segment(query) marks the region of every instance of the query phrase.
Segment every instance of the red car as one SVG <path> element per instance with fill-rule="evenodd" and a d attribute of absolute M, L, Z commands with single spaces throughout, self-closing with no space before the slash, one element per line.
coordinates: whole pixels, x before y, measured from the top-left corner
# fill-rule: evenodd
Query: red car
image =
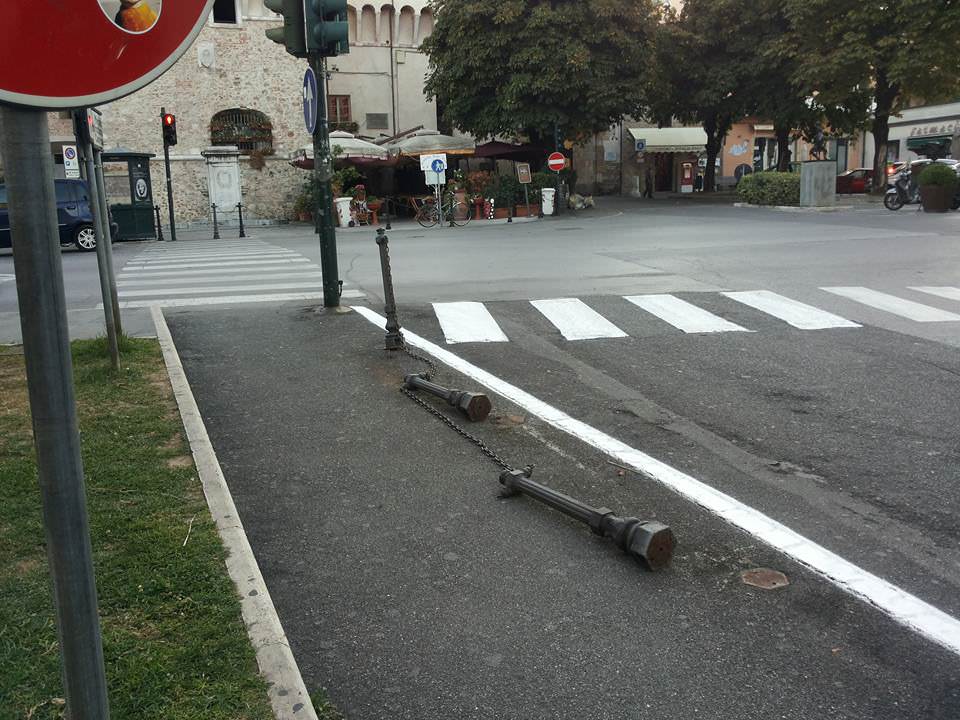
<path fill-rule="evenodd" d="M 849 170 L 837 176 L 836 181 L 836 194 L 845 194 L 864 193 L 868 192 L 872 178 L 872 169 L 866 168 L 856 168 L 858 169 Z"/>

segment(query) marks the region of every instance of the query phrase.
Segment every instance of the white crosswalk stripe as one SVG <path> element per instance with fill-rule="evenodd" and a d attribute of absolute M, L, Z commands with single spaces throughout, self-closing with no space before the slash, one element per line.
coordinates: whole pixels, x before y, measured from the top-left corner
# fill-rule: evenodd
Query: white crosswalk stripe
<path fill-rule="evenodd" d="M 960 301 L 960 288 L 948 286 L 914 286 L 909 289 L 937 296 L 953 300 Z"/>
<path fill-rule="evenodd" d="M 2 283 L 15 280 L 15 275 L 9 274 L 0 274 L 0 283 Z"/>
<path fill-rule="evenodd" d="M 649 294 L 645 295 L 624 296 L 626 300 L 661 319 L 686 333 L 750 332 L 751 331 L 681 299 L 667 294 Z"/>
<path fill-rule="evenodd" d="M 732 292 L 722 292 L 723 295 L 781 320 L 799 329 L 810 330 L 837 328 L 858 328 L 860 325 L 834 314 L 769 291 L 762 290 L 758 291 Z"/>
<path fill-rule="evenodd" d="M 477 302 L 447 302 L 432 304 L 443 333 L 448 344 L 471 342 L 505 342 L 509 340 L 483 303 Z"/>
<path fill-rule="evenodd" d="M 158 305 L 172 307 L 291 301 L 296 300 L 321 300 L 323 296 L 322 272 L 318 265 L 295 251 L 258 241 L 234 242 L 209 242 L 204 241 L 152 247 L 130 261 L 116 277 L 121 308 L 131 308 Z M 346 287 L 341 294 L 345 298 L 362 298 L 364 293 Z"/>
<path fill-rule="evenodd" d="M 568 340 L 580 340 L 627 337 L 626 333 L 580 300 L 575 298 L 560 298 L 530 301 L 532 305 L 546 317 L 560 332 Z"/>
<path fill-rule="evenodd" d="M 960 321 L 960 315 L 885 293 L 858 286 L 842 287 L 823 287 L 822 289 L 833 294 L 844 297 L 874 308 L 918 322 L 939 322 Z"/>

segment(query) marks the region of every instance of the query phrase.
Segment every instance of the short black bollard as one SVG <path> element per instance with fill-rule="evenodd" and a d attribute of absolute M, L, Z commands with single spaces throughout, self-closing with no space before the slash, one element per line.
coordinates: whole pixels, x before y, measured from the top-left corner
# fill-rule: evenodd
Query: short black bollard
<path fill-rule="evenodd" d="M 238 202 L 236 206 L 238 210 L 239 230 L 239 238 L 244 238 L 246 237 L 243 219 L 242 210 L 242 203 Z"/>
<path fill-rule="evenodd" d="M 514 208 L 512 202 L 508 207 L 508 213 L 507 222 L 512 224 L 513 220 L 513 210 Z"/>
<path fill-rule="evenodd" d="M 156 218 L 157 240 L 163 243 L 164 239 L 162 229 L 160 211 L 160 206 L 155 204 L 154 210 L 155 209 Z"/>
<path fill-rule="evenodd" d="M 213 226 L 214 228 L 213 239 L 220 239 L 217 215 L 217 206 L 214 202 L 211 206 L 213 214 Z"/>
<path fill-rule="evenodd" d="M 404 348 L 404 340 L 397 317 L 389 255 L 388 239 L 383 228 L 378 228 L 376 240 L 379 250 L 382 275 L 384 292 L 386 323 L 385 348 L 389 350 L 398 350 Z"/>
<path fill-rule="evenodd" d="M 446 401 L 450 405 L 459 409 L 469 420 L 474 422 L 483 421 L 490 413 L 492 405 L 487 396 L 481 393 L 476 393 L 447 388 L 427 380 L 420 374 L 410 374 L 404 378 L 404 387 L 409 390 L 423 390 Z"/>
<path fill-rule="evenodd" d="M 385 230 L 392 230 L 391 221 L 391 214 L 390 210 L 393 203 L 392 198 L 386 198 L 384 202 L 385 218 Z"/>
<path fill-rule="evenodd" d="M 643 521 L 633 517 L 623 518 L 616 516 L 608 508 L 593 508 L 569 496 L 532 481 L 529 470 L 505 470 L 498 478 L 503 487 L 502 496 L 507 497 L 522 493 L 588 525 L 594 533 L 611 539 L 623 550 L 638 560 L 643 560 L 651 570 L 661 569 L 670 563 L 675 545 L 675 539 L 669 527 L 657 521 Z"/>

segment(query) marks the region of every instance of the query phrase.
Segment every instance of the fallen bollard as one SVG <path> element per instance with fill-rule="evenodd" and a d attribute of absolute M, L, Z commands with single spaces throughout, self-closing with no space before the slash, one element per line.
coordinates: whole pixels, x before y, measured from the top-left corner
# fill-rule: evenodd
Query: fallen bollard
<path fill-rule="evenodd" d="M 486 395 L 453 389 L 449 389 L 427 380 L 420 374 L 408 374 L 404 380 L 404 387 L 409 390 L 423 390 L 444 400 L 450 405 L 457 408 L 470 420 L 475 422 L 485 420 L 492 408 L 492 404 Z"/>
<path fill-rule="evenodd" d="M 571 497 L 530 480 L 529 470 L 506 470 L 498 477 L 504 489 L 500 495 L 507 497 L 521 493 L 532 497 L 555 509 L 588 525 L 595 534 L 610 538 L 622 549 L 636 559 L 642 559 L 652 571 L 667 566 L 671 561 L 675 540 L 669 527 L 657 521 L 643 521 L 633 517 L 620 518 L 607 508 L 593 508 Z"/>

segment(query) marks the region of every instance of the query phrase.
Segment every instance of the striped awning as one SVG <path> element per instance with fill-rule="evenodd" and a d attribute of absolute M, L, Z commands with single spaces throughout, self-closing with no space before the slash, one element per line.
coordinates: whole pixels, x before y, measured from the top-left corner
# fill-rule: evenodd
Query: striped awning
<path fill-rule="evenodd" d="M 679 128 L 629 128 L 629 132 L 635 141 L 640 140 L 646 141 L 644 152 L 667 152 L 696 153 L 704 151 L 707 140 L 706 132 L 700 127 L 681 127 Z"/>

